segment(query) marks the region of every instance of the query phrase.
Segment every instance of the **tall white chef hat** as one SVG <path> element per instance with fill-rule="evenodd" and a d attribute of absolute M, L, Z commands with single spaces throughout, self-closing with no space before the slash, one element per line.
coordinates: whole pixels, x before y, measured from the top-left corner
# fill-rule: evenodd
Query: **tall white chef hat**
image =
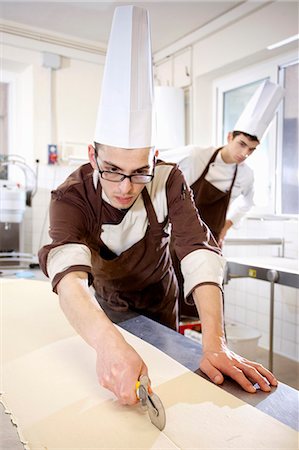
<path fill-rule="evenodd" d="M 256 137 L 260 141 L 264 133 L 265 132 L 274 116 L 276 110 L 284 94 L 284 90 L 283 87 L 267 80 L 266 79 L 258 88 L 250 99 L 238 120 L 233 129 L 235 131 L 240 131 Z"/>
<path fill-rule="evenodd" d="M 152 59 L 149 15 L 146 9 L 134 6 L 128 5 L 117 7 L 115 10 L 109 40 L 104 72 L 94 140 L 99 143 L 128 149 L 148 147 L 153 146 L 154 133 L 153 82 Z"/>

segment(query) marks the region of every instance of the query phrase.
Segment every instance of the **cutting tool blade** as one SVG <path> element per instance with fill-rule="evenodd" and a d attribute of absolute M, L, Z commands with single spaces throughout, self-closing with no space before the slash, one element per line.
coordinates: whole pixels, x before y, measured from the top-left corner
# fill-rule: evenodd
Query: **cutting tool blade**
<path fill-rule="evenodd" d="M 166 416 L 164 407 L 162 402 L 160 398 L 156 394 L 152 392 L 151 388 L 149 388 L 149 380 L 146 375 L 142 375 L 137 383 L 136 388 L 136 392 L 139 399 L 143 408 L 147 410 L 151 421 L 161 432 L 164 428 L 166 423 Z"/>
<path fill-rule="evenodd" d="M 161 400 L 160 399 L 157 395 L 153 393 L 150 397 L 150 399 L 154 406 L 150 405 L 149 407 L 148 405 L 148 411 L 151 422 L 161 431 L 164 429 L 166 422 L 166 416 L 164 407 Z"/>

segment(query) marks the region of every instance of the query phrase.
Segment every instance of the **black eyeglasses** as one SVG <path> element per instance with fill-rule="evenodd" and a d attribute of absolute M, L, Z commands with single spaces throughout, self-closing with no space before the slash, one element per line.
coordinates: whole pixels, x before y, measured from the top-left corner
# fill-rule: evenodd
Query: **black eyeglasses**
<path fill-rule="evenodd" d="M 146 184 L 150 182 L 151 182 L 154 177 L 155 162 L 155 158 L 154 157 L 154 162 L 153 173 L 151 174 L 136 174 L 128 175 L 118 172 L 103 170 L 100 169 L 98 164 L 97 157 L 95 158 L 98 170 L 102 179 L 113 182 L 122 182 L 125 178 L 129 179 L 131 183 L 138 184 Z"/>

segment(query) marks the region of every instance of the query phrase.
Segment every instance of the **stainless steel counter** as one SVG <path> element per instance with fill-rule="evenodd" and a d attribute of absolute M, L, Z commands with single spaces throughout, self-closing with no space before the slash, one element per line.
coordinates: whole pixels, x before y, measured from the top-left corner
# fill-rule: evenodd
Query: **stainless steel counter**
<path fill-rule="evenodd" d="M 298 260 L 288 258 L 272 257 L 227 257 L 226 278 L 226 282 L 233 278 L 248 277 L 272 282 L 272 278 L 275 272 L 276 277 L 273 281 L 277 284 L 285 285 L 290 287 L 299 288 L 299 265 Z"/>
<path fill-rule="evenodd" d="M 198 367 L 199 360 L 202 353 L 201 345 L 178 333 L 143 316 L 137 316 L 118 323 L 120 326 L 133 334 L 150 343 L 197 374 L 202 377 L 207 378 Z M 285 424 L 299 431 L 299 424 L 298 419 L 299 409 L 299 392 L 285 384 L 281 383 L 269 393 L 265 393 L 258 389 L 255 394 L 250 394 L 244 391 L 237 383 L 230 379 L 226 378 L 222 386 L 218 386 L 219 389 L 223 389 L 228 392 L 247 403 L 248 403 Z"/>
<path fill-rule="evenodd" d="M 299 288 L 299 273 L 298 260 L 288 258 L 272 257 L 228 257 L 227 260 L 225 278 L 225 283 L 228 283 L 232 279 L 247 277 L 266 281 L 270 282 L 270 292 L 269 290 L 270 304 L 269 331 L 269 359 L 268 366 L 269 370 L 273 371 L 273 346 L 274 330 L 275 284 L 279 284 L 295 288 Z"/>

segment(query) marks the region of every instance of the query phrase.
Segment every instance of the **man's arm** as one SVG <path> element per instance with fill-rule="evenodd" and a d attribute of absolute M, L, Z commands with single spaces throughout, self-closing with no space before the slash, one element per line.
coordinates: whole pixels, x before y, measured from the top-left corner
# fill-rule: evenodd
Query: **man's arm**
<path fill-rule="evenodd" d="M 88 287 L 88 277 L 86 272 L 71 272 L 64 276 L 57 285 L 57 290 L 61 307 L 69 322 L 82 338 L 96 351 L 97 357 L 97 364 L 96 369 L 99 382 L 102 386 L 110 390 L 115 394 L 122 404 L 133 404 L 137 402 L 135 387 L 136 382 L 141 374 L 147 374 L 147 367 L 141 358 L 137 353 L 125 340 L 121 334 L 101 309 Z"/>
<path fill-rule="evenodd" d="M 218 245 L 222 248 L 223 242 L 224 240 L 228 230 L 232 227 L 233 223 L 230 219 L 226 220 L 224 225 L 219 235 Z"/>
<path fill-rule="evenodd" d="M 222 294 L 218 286 L 212 285 L 201 285 L 194 290 L 193 295 L 201 321 L 203 337 L 203 356 L 200 365 L 201 370 L 216 384 L 222 384 L 224 380 L 224 375 L 228 375 L 238 383 L 246 391 L 252 393 L 257 392 L 253 384 L 258 383 L 261 389 L 266 392 L 270 391 L 269 385 L 277 386 L 277 381 L 271 372 L 270 372 L 260 364 L 248 360 L 236 354 L 228 349 L 224 333 L 223 314 Z"/>

